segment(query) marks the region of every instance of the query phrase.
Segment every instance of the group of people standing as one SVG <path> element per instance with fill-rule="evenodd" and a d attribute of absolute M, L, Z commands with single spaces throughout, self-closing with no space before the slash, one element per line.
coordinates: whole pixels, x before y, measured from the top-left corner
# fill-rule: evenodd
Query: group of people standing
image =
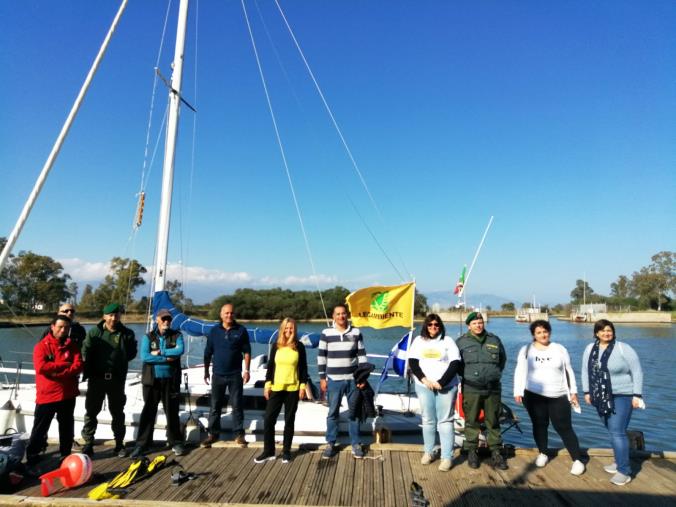
<path fill-rule="evenodd" d="M 59 425 L 60 454 L 63 459 L 71 453 L 73 444 L 75 400 L 80 393 L 78 387 L 80 375 L 87 381 L 84 420 L 81 436 L 84 443 L 81 452 L 93 457 L 98 416 L 106 399 L 111 418 L 111 425 L 115 442 L 113 452 L 121 458 L 127 455 L 125 440 L 126 430 L 124 409 L 126 402 L 125 386 L 129 362 L 137 356 L 138 344 L 133 331 L 122 324 L 120 304 L 112 303 L 104 306 L 102 320 L 87 332 L 75 319 L 75 307 L 71 304 L 61 305 L 49 328 L 34 347 L 33 357 L 36 379 L 36 404 L 34 422 L 26 452 L 28 466 L 36 465 L 46 444 L 48 429 L 55 415 Z M 140 420 L 136 446 L 132 454 L 137 457 L 151 444 L 158 404 L 161 400 L 167 417 L 167 440 L 176 455 L 184 454 L 183 439 L 179 420 L 180 372 L 180 358 L 183 353 L 183 340 L 180 334 L 171 329 L 171 314 L 166 310 L 159 310 L 153 329 L 142 338 L 140 354 L 144 364 L 142 378 L 144 405 Z"/>
<path fill-rule="evenodd" d="M 446 335 L 444 325 L 438 315 L 430 314 L 425 318 L 420 335 L 412 341 L 408 357 L 422 416 L 422 431 L 424 447 L 421 463 L 426 466 L 435 460 L 435 445 L 438 432 L 440 447 L 439 471 L 451 469 L 454 440 L 454 413 L 456 397 L 460 386 L 465 423 L 463 448 L 467 451 L 467 463 L 470 468 L 479 468 L 480 462 L 477 450 L 481 412 L 493 466 L 500 469 L 509 468 L 501 452 L 502 443 L 499 420 L 501 409 L 501 378 L 506 362 L 505 349 L 499 338 L 485 329 L 483 318 L 479 312 L 471 312 L 465 320 L 469 330 L 455 341 Z M 571 410 L 580 411 L 575 376 L 568 352 L 562 345 L 551 341 L 552 326 L 546 321 L 538 319 L 529 326 L 534 341 L 520 349 L 514 374 L 514 396 L 516 403 L 524 405 L 532 422 L 533 436 L 539 451 L 535 461 L 536 467 L 544 467 L 548 462 L 548 432 L 550 421 L 561 438 L 572 460 L 571 475 L 582 475 L 585 469 L 578 440 L 572 426 Z M 594 327 L 595 341 L 585 348 L 582 363 L 582 382 L 585 401 L 596 408 L 602 422 L 610 434 L 615 461 L 603 468 L 612 475 L 611 482 L 616 485 L 626 485 L 631 479 L 627 430 L 632 410 L 642 406 L 642 371 L 637 354 L 628 344 L 617 341 L 613 324 L 607 320 L 599 320 Z"/>
<path fill-rule="evenodd" d="M 514 384 L 514 396 L 517 403 L 524 403 L 533 425 L 533 435 L 539 451 L 535 464 L 539 467 L 545 467 L 549 460 L 547 453 L 548 429 L 550 421 L 561 438 L 572 460 L 571 475 L 581 475 L 585 470 L 577 437 L 572 427 L 571 410 L 580 411 L 575 376 L 567 350 L 562 345 L 551 341 L 551 326 L 547 321 L 539 320 L 529 325 L 534 342 L 521 348 L 516 365 Z M 613 323 L 604 319 L 595 322 L 593 333 L 596 340 L 585 348 L 581 366 L 582 387 L 586 403 L 594 406 L 602 422 L 609 433 L 614 454 L 615 463 L 604 466 L 604 470 L 612 475 L 610 481 L 616 485 L 624 485 L 631 481 L 631 472 L 627 431 L 633 408 L 645 407 L 642 397 L 643 373 L 637 354 L 631 346 L 617 340 Z"/>
<path fill-rule="evenodd" d="M 503 455 L 500 426 L 502 375 L 508 358 L 500 338 L 486 330 L 481 312 L 472 312 L 466 317 L 467 332 L 455 340 L 446 335 L 444 324 L 436 313 L 426 316 L 420 333 L 410 344 L 408 357 L 422 416 L 423 455 L 420 462 L 425 466 L 435 461 L 437 433 L 440 445 L 439 470 L 448 472 L 452 468 L 456 398 L 461 391 L 464 417 L 464 448 L 469 468 L 479 468 L 479 434 L 484 429 L 493 467 L 504 470 L 509 468 Z M 106 397 L 111 415 L 116 455 L 125 456 L 124 391 L 128 363 L 138 354 L 134 333 L 120 322 L 120 305 L 113 303 L 103 308 L 103 319 L 86 333 L 74 319 L 73 305 L 63 305 L 34 350 L 37 392 L 35 421 L 27 450 L 28 464 L 34 463 L 45 446 L 47 431 L 55 414 L 59 423 L 61 456 L 67 456 L 72 449 L 75 401 L 80 373 L 88 381 L 83 431 L 84 453 L 92 455 L 98 414 Z M 529 326 L 534 341 L 520 349 L 514 374 L 514 401 L 524 405 L 532 422 L 534 439 L 539 451 L 534 465 L 544 467 L 548 462 L 548 430 L 550 421 L 561 438 L 572 460 L 571 475 L 581 475 L 585 470 L 578 440 L 572 426 L 571 410 L 579 410 L 577 386 L 569 355 L 564 346 L 551 341 L 552 328 L 548 322 L 540 319 Z M 614 324 L 602 319 L 594 325 L 595 341 L 584 350 L 582 365 L 582 385 L 585 402 L 594 406 L 610 435 L 616 462 L 603 468 L 612 475 L 611 483 L 622 485 L 630 482 L 629 446 L 626 432 L 633 409 L 642 406 L 642 372 L 638 356 L 628 344 L 616 341 Z M 144 405 L 132 458 L 142 455 L 151 446 L 158 406 L 161 400 L 167 417 L 167 440 L 177 456 L 185 452 L 179 418 L 181 363 L 184 345 L 180 332 L 171 329 L 172 314 L 166 309 L 157 311 L 154 328 L 141 339 L 142 378 Z M 204 382 L 211 385 L 208 437 L 200 444 L 207 449 L 220 438 L 222 412 L 227 391 L 233 414 L 233 430 L 237 445 L 246 446 L 242 400 L 243 387 L 250 379 L 251 346 L 246 328 L 236 322 L 233 304 L 224 304 L 220 311 L 221 322 L 210 330 L 204 352 Z M 277 341 L 271 347 L 263 394 L 267 401 L 264 419 L 264 451 L 253 460 L 258 464 L 275 459 L 274 426 L 283 406 L 284 410 L 283 462 L 290 462 L 295 418 L 299 401 L 305 399 L 309 378 L 306 352 L 293 319 L 285 318 L 280 325 Z M 368 386 L 357 373 L 367 356 L 361 331 L 349 324 L 347 306 L 340 304 L 333 309 L 333 325 L 321 332 L 317 360 L 321 391 L 327 395 L 326 445 L 321 458 L 332 459 L 337 453 L 339 411 L 343 397 L 351 398 Z M 350 411 L 348 429 L 353 458 L 364 458 L 357 416 Z"/>

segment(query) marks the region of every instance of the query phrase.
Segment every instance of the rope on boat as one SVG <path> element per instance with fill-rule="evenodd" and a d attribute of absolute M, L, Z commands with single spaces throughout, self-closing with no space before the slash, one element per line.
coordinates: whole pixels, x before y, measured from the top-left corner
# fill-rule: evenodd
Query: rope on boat
<path fill-rule="evenodd" d="M 303 219 L 286 155 L 279 130 L 261 63 L 247 11 L 244 0 L 241 0 L 241 4 L 257 65 L 273 126 L 277 142 L 284 167 L 301 230 L 304 240 L 305 247 L 311 267 L 316 288 L 319 295 L 325 318 L 328 324 L 329 320 L 327 311 L 319 285 L 319 280 Z"/>
<path fill-rule="evenodd" d="M 290 25 L 280 5 L 278 0 L 275 0 L 275 4 L 294 43 L 330 119 L 358 177 L 376 213 L 384 227 L 388 230 L 390 229 L 372 194 L 345 138 L 318 82 Z M 394 248 L 398 255 L 404 271 L 408 274 L 408 279 L 403 276 L 392 262 L 386 254 L 386 257 L 402 281 L 413 278 L 408 269 L 399 250 L 395 244 Z"/>

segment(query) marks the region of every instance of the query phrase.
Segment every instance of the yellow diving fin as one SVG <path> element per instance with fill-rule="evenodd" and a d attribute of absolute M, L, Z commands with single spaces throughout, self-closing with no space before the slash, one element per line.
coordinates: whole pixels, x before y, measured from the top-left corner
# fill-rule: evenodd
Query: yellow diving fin
<path fill-rule="evenodd" d="M 113 490 L 123 488 L 129 486 L 136 477 L 145 461 L 146 463 L 148 459 L 140 459 L 133 462 L 128 468 L 117 475 L 110 481 L 99 485 L 92 489 L 88 494 L 88 498 L 96 500 L 111 499 L 118 499 L 120 495 Z"/>

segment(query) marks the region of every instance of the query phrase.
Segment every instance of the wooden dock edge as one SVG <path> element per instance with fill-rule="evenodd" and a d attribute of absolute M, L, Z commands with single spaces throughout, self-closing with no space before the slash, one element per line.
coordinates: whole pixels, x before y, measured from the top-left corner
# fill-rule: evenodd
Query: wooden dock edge
<path fill-rule="evenodd" d="M 130 507 L 157 507 L 158 502 L 149 500 L 119 499 L 108 499 L 104 501 L 90 500 L 92 499 L 66 498 L 33 497 L 17 495 L 0 495 L 0 506 L 41 507 L 90 507 L 96 505 Z M 254 504 L 232 503 L 190 502 L 184 502 L 164 501 L 160 504 L 164 507 L 217 507 L 221 506 L 238 507 L 250 507 Z M 274 504 L 255 504 L 257 507 L 273 507 Z M 296 505 L 288 505 L 288 507 L 303 507 Z M 277 503 L 274 507 L 280 507 Z"/>
<path fill-rule="evenodd" d="M 370 451 L 383 451 L 422 452 L 422 445 L 418 444 L 402 443 L 387 443 L 383 444 L 374 443 L 366 445 Z M 630 450 L 631 457 L 646 459 L 653 458 L 676 459 L 676 451 L 644 450 Z M 608 448 L 589 448 L 585 450 L 589 456 L 604 457 L 609 457 L 613 456 L 613 450 Z M 211 445 L 216 448 L 238 448 L 241 446 L 231 441 L 218 441 Z M 538 453 L 537 448 L 514 448 L 515 455 L 534 455 Z M 316 451 L 323 450 L 324 444 L 299 444 L 299 448 L 310 451 Z M 259 441 L 247 443 L 249 448 L 263 448 L 263 443 Z M 557 455 L 569 455 L 566 449 L 550 449 L 550 451 Z M 350 452 L 349 445 L 340 445 L 343 451 Z M 114 444 L 114 440 L 107 443 Z M 454 450 L 458 453 L 458 448 Z"/>
<path fill-rule="evenodd" d="M 386 443 L 384 444 L 372 443 L 366 446 L 373 451 L 391 451 L 414 452 L 422 452 L 422 445 L 418 444 L 402 443 Z M 635 450 L 630 450 L 631 457 L 644 459 L 653 458 L 676 459 L 676 451 L 646 450 Z M 614 455 L 612 449 L 606 448 L 590 448 L 586 449 L 588 456 L 606 457 Z M 215 448 L 239 448 L 240 445 L 231 440 L 220 440 L 211 445 Z M 310 451 L 323 449 L 324 444 L 301 444 L 295 447 Z M 514 448 L 515 455 L 528 455 L 537 453 L 537 449 L 533 448 Z M 248 442 L 248 447 L 255 448 L 263 448 L 263 441 Z M 97 441 L 96 445 L 112 446 L 116 444 L 114 440 L 107 440 L 105 441 Z M 559 455 L 569 455 L 565 449 L 550 449 L 550 452 Z M 344 448 L 349 450 L 349 446 L 344 446 Z M 53 443 L 58 444 L 58 439 Z M 128 441 L 126 445 L 131 445 Z"/>

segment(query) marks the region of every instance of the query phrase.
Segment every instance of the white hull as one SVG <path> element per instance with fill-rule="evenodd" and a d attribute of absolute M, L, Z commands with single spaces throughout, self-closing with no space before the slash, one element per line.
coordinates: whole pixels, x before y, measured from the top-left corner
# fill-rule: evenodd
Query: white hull
<path fill-rule="evenodd" d="M 383 406 L 383 418 L 369 419 L 361 424 L 361 433 L 367 435 L 372 434 L 375 426 L 383 426 L 391 431 L 393 442 L 422 442 L 418 401 L 415 395 L 395 394 L 381 393 L 377 399 L 377 404 Z M 327 407 L 319 401 L 300 401 L 296 415 L 294 444 L 325 442 Z M 265 369 L 262 365 L 257 369 L 252 368 L 252 378 L 244 387 L 245 407 L 253 405 L 260 408 L 244 409 L 246 438 L 250 441 L 263 440 L 263 419 L 265 402 L 262 398 L 262 388 L 254 387 L 255 381 L 265 379 Z M 186 368 L 183 373 L 188 375 L 190 406 L 184 402 L 180 408 L 180 418 L 183 425 L 188 420 L 191 408 L 193 415 L 205 428 L 208 424 L 208 398 L 211 388 L 203 382 L 203 367 Z M 8 425 L 21 432 L 32 430 L 35 405 L 35 385 L 24 383 L 15 391 L 4 390 L 5 395 L 0 400 L 0 405 L 10 398 L 18 410 Z M 127 400 L 125 407 L 126 441 L 135 440 L 143 404 L 142 386 L 139 373 L 129 375 L 125 389 Z M 105 404 L 98 418 L 96 440 L 112 440 L 111 416 Z M 75 417 L 75 434 L 78 439 L 84 423 L 86 382 L 81 382 L 80 387 L 81 393 L 76 400 Z M 160 442 L 166 441 L 166 419 L 160 403 L 153 440 Z M 221 426 L 224 433 L 232 429 L 232 414 L 229 405 L 222 413 Z M 347 435 L 348 408 L 345 398 L 341 407 L 340 432 Z M 55 418 L 49 430 L 48 438 L 58 440 L 58 426 Z M 280 439 L 284 428 L 283 414 L 279 416 L 275 431 Z M 364 439 L 365 443 L 371 441 L 370 437 Z M 195 399 L 199 399 L 200 404 L 196 406 Z"/>

